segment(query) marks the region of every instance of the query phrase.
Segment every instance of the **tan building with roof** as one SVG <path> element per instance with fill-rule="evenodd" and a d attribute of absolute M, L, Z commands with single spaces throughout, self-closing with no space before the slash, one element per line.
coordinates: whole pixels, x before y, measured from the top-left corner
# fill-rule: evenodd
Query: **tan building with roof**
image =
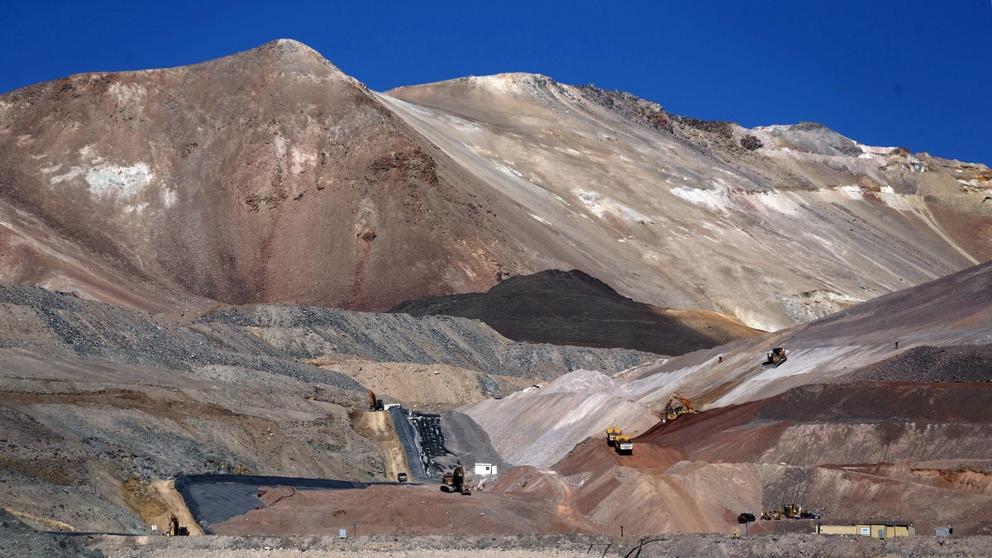
<path fill-rule="evenodd" d="M 899 521 L 871 521 L 873 522 L 834 524 L 818 524 L 816 530 L 817 534 L 838 535 L 858 535 L 881 539 L 900 537 L 915 536 L 915 529 L 911 523 Z"/>

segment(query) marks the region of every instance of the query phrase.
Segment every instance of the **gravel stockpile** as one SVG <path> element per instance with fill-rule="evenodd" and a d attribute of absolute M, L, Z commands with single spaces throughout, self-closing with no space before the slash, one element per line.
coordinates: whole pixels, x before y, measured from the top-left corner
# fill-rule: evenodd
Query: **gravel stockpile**
<path fill-rule="evenodd" d="M 239 328 L 176 324 L 145 313 L 81 299 L 72 295 L 52 292 L 41 288 L 0 285 L 0 324 L 10 327 L 0 328 L 0 347 L 19 347 L 44 350 L 55 350 L 86 358 L 182 370 L 211 365 L 230 366 L 282 374 L 313 383 L 328 383 L 347 390 L 364 391 L 363 387 L 348 376 L 298 362 Z"/>
<path fill-rule="evenodd" d="M 549 379 L 579 368 L 615 372 L 658 359 L 658 355 L 627 349 L 607 349 L 512 342 L 478 320 L 444 316 L 415 317 L 405 314 L 381 314 L 353 312 L 317 307 L 264 305 L 219 311 L 202 317 L 197 324 L 217 329 L 223 325 L 253 328 L 253 332 L 272 346 L 295 358 L 308 359 L 344 354 L 381 362 L 441 363 L 500 375 Z"/>
<path fill-rule="evenodd" d="M 960 382 L 985 382 L 992 381 L 992 344 L 936 347 L 932 346 L 924 346 L 914 347 L 894 357 L 863 368 L 843 377 L 842 381 L 859 381 L 864 380 L 887 381 Z"/>

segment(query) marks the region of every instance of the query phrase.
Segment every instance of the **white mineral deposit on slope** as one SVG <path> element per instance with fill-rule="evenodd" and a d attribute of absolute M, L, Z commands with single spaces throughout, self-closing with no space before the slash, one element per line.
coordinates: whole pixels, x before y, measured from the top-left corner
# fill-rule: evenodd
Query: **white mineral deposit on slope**
<path fill-rule="evenodd" d="M 593 436 L 616 424 L 624 424 L 626 430 L 634 434 L 644 431 L 654 423 L 655 418 L 648 408 L 623 398 L 616 383 L 608 376 L 599 372 L 579 370 L 563 376 L 539 388 L 528 389 L 499 400 L 486 400 L 465 408 L 467 414 L 483 427 L 491 437 L 495 448 L 507 462 L 519 465 L 549 466 L 569 452 L 578 440 Z"/>
<path fill-rule="evenodd" d="M 583 259 L 574 263 L 630 296 L 664 306 L 709 308 L 729 313 L 755 328 L 778 329 L 797 322 L 780 304 L 780 297 L 825 288 L 858 300 L 929 280 L 974 263 L 974 259 L 919 206 L 926 205 L 918 194 L 895 193 L 883 168 L 892 162 L 889 148 L 864 148 L 835 132 L 816 126 L 774 126 L 749 130 L 763 139 L 767 163 L 802 174 L 813 187 L 788 190 L 769 187 L 745 166 L 737 169 L 670 135 L 636 125 L 583 97 L 580 90 L 538 75 L 504 74 L 401 88 L 378 97 L 398 115 L 498 192 L 552 223 L 563 241 L 582 247 Z M 863 175 L 888 188 L 869 201 L 854 180 Z M 548 202 L 549 193 L 569 201 L 565 206 Z M 513 161 L 513 173 L 504 172 L 502 161 Z M 539 186 L 523 177 L 539 177 Z M 842 271 L 856 266 L 856 275 Z M 903 158 L 908 169 L 914 158 Z M 648 283 L 635 277 L 654 277 Z M 616 242 L 631 237 L 638 242 Z M 940 195 L 958 195 L 950 189 Z"/>

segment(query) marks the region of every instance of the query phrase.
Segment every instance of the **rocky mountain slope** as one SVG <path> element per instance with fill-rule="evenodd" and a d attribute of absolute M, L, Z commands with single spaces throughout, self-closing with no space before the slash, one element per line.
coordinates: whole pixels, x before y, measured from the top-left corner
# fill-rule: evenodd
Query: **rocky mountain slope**
<path fill-rule="evenodd" d="M 600 347 L 623 347 L 667 355 L 680 354 L 725 343 L 738 338 L 756 335 L 760 332 L 747 327 L 735 319 L 715 312 L 661 308 L 637 302 L 621 295 L 604 283 L 578 270 L 568 271 L 549 270 L 530 275 L 507 279 L 485 293 L 468 293 L 406 301 L 390 311 L 418 316 L 439 314 L 479 319 L 509 338 L 520 341 Z"/>
<path fill-rule="evenodd" d="M 486 183 L 518 203 L 519 208 L 573 249 L 570 263 L 636 299 L 660 306 L 717 310 L 735 316 L 751 327 L 771 330 L 821 317 L 851 304 L 948 274 L 992 257 L 992 208 L 980 203 L 991 185 L 989 169 L 895 149 L 864 146 L 816 124 L 745 129 L 730 123 L 700 121 L 668 114 L 659 106 L 622 93 L 565 85 L 538 74 L 499 74 L 396 89 L 380 98 L 404 119 Z"/>
<path fill-rule="evenodd" d="M 501 263 L 514 268 L 511 254 L 528 252 L 495 223 L 494 216 L 510 210 L 505 204 L 493 202 L 478 182 L 385 108 L 376 96 L 311 49 L 293 41 L 276 41 L 251 51 L 195 66 L 114 74 L 84 74 L 15 91 L 0 98 L 0 199 L 3 203 L 3 280 L 32 283 L 142 308 L 178 307 L 205 298 L 230 303 L 287 301 L 381 310 L 410 297 L 491 287 Z M 124 294 L 149 284 L 141 296 Z"/>
<path fill-rule="evenodd" d="M 980 203 L 992 179 L 987 167 L 858 144 L 817 124 L 746 129 L 671 115 L 656 105 L 626 94 L 564 85 L 542 76 L 518 74 L 463 79 L 377 94 L 338 70 L 314 50 L 285 39 L 214 61 L 172 69 L 78 75 L 0 95 L 0 280 L 48 287 L 130 307 L 175 313 L 220 303 L 291 302 L 380 311 L 412 298 L 487 290 L 505 277 L 553 269 L 579 269 L 610 284 L 622 294 L 655 306 L 720 311 L 758 329 L 772 330 L 820 317 L 856 302 L 942 276 L 992 257 L 992 205 Z"/>

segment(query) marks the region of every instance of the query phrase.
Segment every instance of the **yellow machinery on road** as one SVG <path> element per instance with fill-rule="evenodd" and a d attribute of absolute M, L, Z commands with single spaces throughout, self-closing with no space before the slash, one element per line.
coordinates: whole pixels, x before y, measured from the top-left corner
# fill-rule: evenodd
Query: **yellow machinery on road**
<path fill-rule="evenodd" d="M 785 349 L 781 347 L 777 347 L 767 354 L 767 360 L 763 364 L 763 366 L 773 366 L 778 367 L 788 359 Z"/>
<path fill-rule="evenodd" d="M 614 440 L 614 448 L 618 455 L 631 455 L 633 452 L 633 448 L 634 444 L 628 436 L 619 433 Z"/>
<path fill-rule="evenodd" d="M 465 496 L 471 494 L 468 484 L 466 472 L 464 467 L 459 465 L 451 472 L 444 473 L 442 477 L 441 491 L 448 493 L 458 492 Z"/>
<path fill-rule="evenodd" d="M 614 447 L 616 437 L 622 434 L 622 430 L 618 427 L 608 427 L 606 433 L 606 437 L 608 446 Z"/>
<path fill-rule="evenodd" d="M 694 414 L 698 412 L 694 407 L 691 401 L 687 398 L 676 392 L 672 396 L 666 406 L 664 413 L 666 421 L 672 421 L 684 414 Z"/>
<path fill-rule="evenodd" d="M 189 536 L 189 531 L 187 527 L 180 525 L 177 517 L 173 514 L 170 515 L 169 524 L 166 532 L 166 536 Z"/>
<path fill-rule="evenodd" d="M 763 512 L 761 516 L 761 520 L 803 519 L 820 519 L 820 514 L 812 512 L 804 511 L 800 505 L 794 504 L 785 504 L 776 509 Z"/>
<path fill-rule="evenodd" d="M 368 390 L 368 405 L 370 411 L 380 411 L 384 410 L 384 405 L 382 400 L 377 398 L 376 394 L 372 390 Z"/>

